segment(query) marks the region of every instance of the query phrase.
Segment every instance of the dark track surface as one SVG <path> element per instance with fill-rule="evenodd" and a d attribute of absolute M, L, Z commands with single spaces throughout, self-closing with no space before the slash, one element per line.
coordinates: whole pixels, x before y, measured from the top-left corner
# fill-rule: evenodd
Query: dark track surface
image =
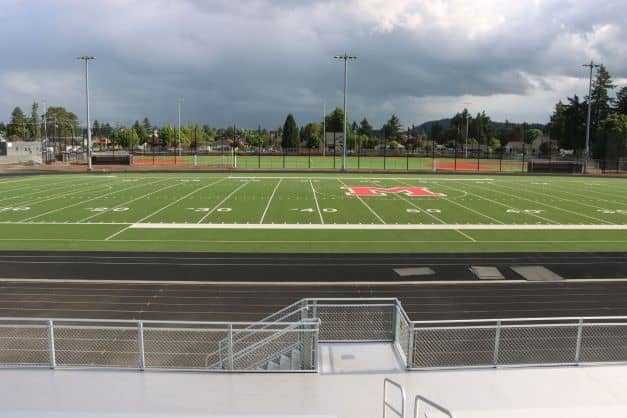
<path fill-rule="evenodd" d="M 6 252 L 0 252 L 0 278 L 116 280 L 197 281 L 273 281 L 282 282 L 357 281 L 396 282 L 403 280 L 420 281 L 477 280 L 469 270 L 470 265 L 497 266 L 507 279 L 523 279 L 511 270 L 509 266 L 536 265 L 544 266 L 566 279 L 627 278 L 627 253 L 599 253 L 439 254 L 265 254 L 158 253 L 61 252 Z M 436 275 L 400 278 L 393 269 L 407 267 L 431 267 Z"/>
<path fill-rule="evenodd" d="M 520 317 L 593 316 L 627 315 L 627 282 L 509 283 L 390 285 L 323 285 L 319 286 L 299 285 L 167 284 L 99 283 L 54 283 L 45 282 L 0 282 L 0 316 L 23 317 L 81 318 L 165 320 L 255 321 L 303 297 L 398 297 L 412 320 L 497 318 Z"/>

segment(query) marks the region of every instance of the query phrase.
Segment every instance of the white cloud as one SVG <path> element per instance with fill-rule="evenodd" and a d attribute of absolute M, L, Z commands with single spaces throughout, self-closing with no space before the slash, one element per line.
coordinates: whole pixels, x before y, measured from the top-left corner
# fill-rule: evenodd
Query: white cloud
<path fill-rule="evenodd" d="M 0 54 L 5 57 L 0 68 L 0 84 L 5 92 L 0 99 L 0 115 L 7 115 L 14 104 L 26 105 L 36 96 L 63 103 L 79 114 L 82 108 L 81 67 L 73 58 L 84 51 L 99 57 L 93 66 L 94 112 L 97 118 L 115 120 L 148 116 L 158 121 L 174 120 L 176 96 L 185 97 L 185 118 L 209 123 L 277 126 L 288 112 L 294 112 L 300 122 L 317 119 L 324 100 L 330 107 L 341 104 L 342 69 L 330 56 L 348 49 L 361 57 L 351 69 L 351 114 L 366 115 L 378 123 L 395 111 L 407 120 L 423 121 L 430 118 L 449 116 L 465 101 L 472 101 L 478 107 L 493 112 L 493 118 L 547 120 L 554 103 L 585 88 L 585 72 L 580 65 L 591 58 L 605 64 L 613 75 L 627 79 L 627 11 L 622 0 L 538 0 L 516 1 L 490 0 L 228 0 L 112 0 L 96 2 L 77 0 L 42 0 L 36 3 L 15 1 L 4 4 L 0 15 L 7 38 L 20 41 L 0 43 Z"/>

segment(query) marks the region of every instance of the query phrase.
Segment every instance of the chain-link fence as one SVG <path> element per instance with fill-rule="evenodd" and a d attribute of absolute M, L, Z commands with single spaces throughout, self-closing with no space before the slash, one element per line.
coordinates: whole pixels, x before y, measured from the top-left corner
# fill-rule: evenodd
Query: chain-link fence
<path fill-rule="evenodd" d="M 420 369 L 550 365 L 573 365 L 588 363 L 627 362 L 627 318 L 619 317 L 604 317 L 600 318 L 554 318 L 463 321 L 436 321 L 414 322 L 413 359 L 409 368 Z"/>
<path fill-rule="evenodd" d="M 627 174 L 627 159 L 614 156 L 587 161 L 581 156 L 556 154 L 551 155 L 516 152 L 475 150 L 468 152 L 449 150 L 430 151 L 405 149 L 390 150 L 378 149 L 368 149 L 348 150 L 345 160 L 340 150 L 336 153 L 331 152 L 323 153 L 319 150 L 307 148 L 290 149 L 243 148 L 241 149 L 221 149 L 217 151 L 171 150 L 140 150 L 132 151 L 132 165 L 139 166 L 166 167 L 171 166 L 216 169 L 289 170 L 349 170 L 411 172 L 427 172 L 504 173 L 538 173 L 616 175 Z"/>
<path fill-rule="evenodd" d="M 317 356 L 318 322 L 310 320 L 292 323 L 276 322 L 263 327 L 256 323 L 142 321 L 123 321 L 58 319 L 52 320 L 42 319 L 0 318 L 0 367 L 28 367 L 75 368 L 92 367 L 149 370 L 169 369 L 176 370 L 261 371 L 265 363 L 279 359 L 282 355 L 298 353 L 298 363 L 292 361 L 284 371 L 317 371 Z M 246 329 L 252 325 L 260 327 L 250 333 L 251 337 L 237 345 L 232 344 L 234 334 Z M 224 341 L 231 344 L 224 349 Z"/>

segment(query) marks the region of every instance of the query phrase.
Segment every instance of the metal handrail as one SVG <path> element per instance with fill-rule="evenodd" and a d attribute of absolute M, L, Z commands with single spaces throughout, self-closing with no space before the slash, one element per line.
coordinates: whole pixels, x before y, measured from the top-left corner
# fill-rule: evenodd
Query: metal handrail
<path fill-rule="evenodd" d="M 476 323 L 495 323 L 500 321 L 503 322 L 534 322 L 557 321 L 599 320 L 611 320 L 618 319 L 627 321 L 627 316 L 581 316 L 579 317 L 552 317 L 518 318 L 503 318 L 489 319 L 445 320 L 431 320 L 411 321 L 412 324 L 420 325 L 423 324 L 431 324 Z"/>
<path fill-rule="evenodd" d="M 414 399 L 414 418 L 419 418 L 418 414 L 419 410 L 418 408 L 419 404 L 419 400 L 427 404 L 441 412 L 446 415 L 450 418 L 454 418 L 453 413 L 448 409 L 420 395 L 416 395 Z"/>
<path fill-rule="evenodd" d="M 388 409 L 392 411 L 401 418 L 404 418 L 405 414 L 405 400 L 406 396 L 404 388 L 399 384 L 389 378 L 385 378 L 383 385 L 383 418 L 386 418 Z M 392 404 L 388 403 L 387 398 L 387 390 L 388 384 L 389 384 L 399 389 L 401 394 L 401 411 L 398 411 Z"/>

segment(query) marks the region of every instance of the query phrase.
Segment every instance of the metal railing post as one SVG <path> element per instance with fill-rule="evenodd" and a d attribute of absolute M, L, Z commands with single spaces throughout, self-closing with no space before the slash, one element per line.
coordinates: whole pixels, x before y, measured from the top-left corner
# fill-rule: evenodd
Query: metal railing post
<path fill-rule="evenodd" d="M 493 364 L 496 368 L 498 365 L 499 347 L 500 343 L 501 323 L 501 321 L 499 320 L 496 327 L 495 333 L 494 354 L 493 360 Z"/>
<path fill-rule="evenodd" d="M 54 321 L 49 319 L 48 324 L 48 340 L 49 360 L 51 369 L 56 369 L 56 355 L 55 351 L 54 330 Z"/>
<path fill-rule="evenodd" d="M 408 341 L 407 356 L 406 363 L 407 369 L 411 369 L 413 367 L 414 359 L 415 339 L 415 335 L 413 323 L 409 322 L 409 336 Z"/>
<path fill-rule="evenodd" d="M 144 371 L 145 367 L 145 357 L 144 340 L 144 336 L 143 321 L 139 320 L 137 323 L 138 355 L 138 367 L 140 371 Z"/>
<path fill-rule="evenodd" d="M 227 370 L 233 370 L 234 368 L 234 363 L 233 342 L 233 325 L 229 323 L 228 328 L 229 337 L 228 354 L 228 361 Z"/>
<path fill-rule="evenodd" d="M 583 319 L 579 319 L 578 327 L 577 332 L 576 351 L 575 352 L 575 363 L 578 364 L 580 363 L 581 343 L 582 343 Z"/>

